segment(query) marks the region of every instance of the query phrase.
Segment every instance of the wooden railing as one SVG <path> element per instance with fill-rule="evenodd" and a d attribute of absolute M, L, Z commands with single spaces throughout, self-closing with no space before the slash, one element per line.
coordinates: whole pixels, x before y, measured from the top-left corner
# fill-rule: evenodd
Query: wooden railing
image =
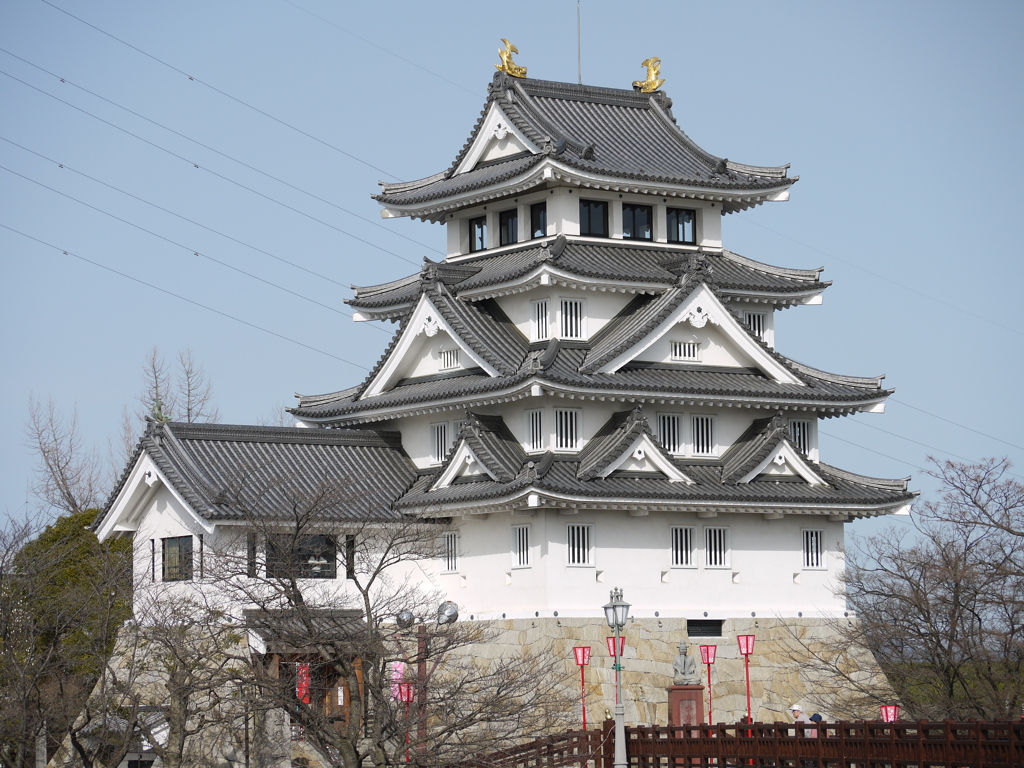
<path fill-rule="evenodd" d="M 907 722 L 889 723 L 861 721 L 817 724 L 761 723 L 706 726 L 626 728 L 629 768 L 741 768 L 745 766 L 764 766 L 802 768 L 1015 768 L 1024 767 L 1024 722 Z M 605 721 L 600 730 L 569 732 L 478 757 L 459 768 L 613 768 L 613 721 Z"/>

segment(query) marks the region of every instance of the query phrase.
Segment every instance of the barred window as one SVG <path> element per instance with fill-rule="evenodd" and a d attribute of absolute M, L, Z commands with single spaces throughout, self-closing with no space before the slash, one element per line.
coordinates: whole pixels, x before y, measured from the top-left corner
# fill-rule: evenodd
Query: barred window
<path fill-rule="evenodd" d="M 824 530 L 807 530 L 802 531 L 803 539 L 803 569 L 825 569 Z"/>
<path fill-rule="evenodd" d="M 568 526 L 567 549 L 567 561 L 569 565 L 592 565 L 591 535 L 592 531 L 592 526 L 584 524 L 574 524 Z"/>
<path fill-rule="evenodd" d="M 460 348 L 456 348 L 441 350 L 440 355 L 440 359 L 439 370 L 451 370 L 459 367 L 460 357 Z"/>
<path fill-rule="evenodd" d="M 523 568 L 531 566 L 530 540 L 530 525 L 517 525 L 512 527 L 512 568 Z"/>
<path fill-rule="evenodd" d="M 577 409 L 555 409 L 554 413 L 555 421 L 555 450 L 580 450 L 580 417 L 581 411 Z"/>
<path fill-rule="evenodd" d="M 193 536 L 172 537 L 162 539 L 163 557 L 163 581 L 187 581 L 193 579 Z"/>
<path fill-rule="evenodd" d="M 812 424 L 811 420 L 801 419 L 792 419 L 789 423 L 790 436 L 793 444 L 802 454 L 809 455 L 811 444 L 811 434 Z"/>
<path fill-rule="evenodd" d="M 695 565 L 693 553 L 694 549 L 695 529 L 691 527 L 671 527 L 671 551 L 673 567 L 691 567 Z"/>
<path fill-rule="evenodd" d="M 700 361 L 700 352 L 701 346 L 699 342 L 691 341 L 671 341 L 671 359 L 674 361 Z"/>
<path fill-rule="evenodd" d="M 705 532 L 705 566 L 712 567 L 729 567 L 729 529 L 725 527 L 706 527 Z"/>
<path fill-rule="evenodd" d="M 549 339 L 550 335 L 548 317 L 548 300 L 531 301 L 531 341 L 544 341 Z"/>
<path fill-rule="evenodd" d="M 544 409 L 534 409 L 526 412 L 527 447 L 529 451 L 533 452 L 545 450 L 547 441 L 544 429 Z"/>
<path fill-rule="evenodd" d="M 585 305 L 583 300 L 562 298 L 560 302 L 560 338 L 570 340 L 582 340 L 586 337 L 585 320 Z"/>
<path fill-rule="evenodd" d="M 693 448 L 693 456 L 714 456 L 716 452 L 716 447 L 714 429 L 714 417 L 705 415 L 693 415 L 691 421 Z"/>
<path fill-rule="evenodd" d="M 673 454 L 684 453 L 683 418 L 680 414 L 658 414 L 658 430 L 659 438 L 666 451 Z"/>
<path fill-rule="evenodd" d="M 744 317 L 745 323 L 754 335 L 762 341 L 766 341 L 766 337 L 765 333 L 766 327 L 766 314 L 761 312 L 745 312 Z"/>
<path fill-rule="evenodd" d="M 448 422 L 430 424 L 430 438 L 431 462 L 435 464 L 440 464 L 446 459 L 450 449 L 450 444 L 448 436 Z"/>
<path fill-rule="evenodd" d="M 447 573 L 454 573 L 459 571 L 459 554 L 458 549 L 459 541 L 459 537 L 457 532 L 444 533 L 443 544 L 443 571 Z"/>

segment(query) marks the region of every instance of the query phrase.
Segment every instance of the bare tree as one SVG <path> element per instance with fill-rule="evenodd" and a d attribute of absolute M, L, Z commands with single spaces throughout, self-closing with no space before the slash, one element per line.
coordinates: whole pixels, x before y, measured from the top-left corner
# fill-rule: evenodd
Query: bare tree
<path fill-rule="evenodd" d="M 31 397 L 29 401 L 29 415 L 26 427 L 26 439 L 28 447 L 40 457 L 31 491 L 49 508 L 55 508 L 70 514 L 78 514 L 97 505 L 104 492 L 104 468 L 95 451 L 85 447 L 79 428 L 77 409 L 73 409 L 70 417 L 63 416 L 53 400 L 49 399 L 44 403 Z"/>
<path fill-rule="evenodd" d="M 233 506 L 246 510 L 249 532 L 217 555 L 229 571 L 217 581 L 226 587 L 232 603 L 251 607 L 245 614 L 246 624 L 263 645 L 249 659 L 264 711 L 281 710 L 321 761 L 333 766 L 355 768 L 369 761 L 382 768 L 404 762 L 408 752 L 420 763 L 446 764 L 562 726 L 572 710 L 565 693 L 573 689 L 547 666 L 539 649 L 486 659 L 475 651 L 494 640 L 494 632 L 484 623 L 447 621 L 455 604 L 447 604 L 437 620 L 443 594 L 426 586 L 418 571 L 443 555 L 443 534 L 450 530 L 447 520 L 365 519 L 351 514 L 355 499 L 350 487 L 328 482 L 301 492 L 285 478 L 257 491 L 243 483 L 234 491 Z M 413 702 L 400 701 L 400 683 L 409 683 Z"/>
<path fill-rule="evenodd" d="M 900 700 L 908 717 L 931 719 L 1016 719 L 1024 702 L 1024 536 L 1020 535 L 1024 487 L 1006 476 L 1009 462 L 989 460 L 975 465 L 940 463 L 934 475 L 944 483 L 939 501 L 926 502 L 914 518 L 915 533 L 893 531 L 857 542 L 848 553 L 843 587 L 857 619 L 834 622 L 834 640 L 813 648 L 818 666 L 843 680 L 842 688 L 826 692 L 840 711 L 873 709 L 877 704 Z M 886 677 L 865 673 L 867 666 L 850 663 L 856 653 L 864 657 L 869 650 Z"/>
<path fill-rule="evenodd" d="M 202 365 L 196 362 L 190 349 L 179 350 L 175 368 L 169 367 L 156 346 L 147 355 L 143 365 L 143 387 L 137 398 L 138 404 L 136 415 L 139 421 L 144 421 L 148 418 L 156 418 L 168 421 L 201 422 L 216 422 L 219 418 L 219 412 L 213 402 L 212 386 Z"/>

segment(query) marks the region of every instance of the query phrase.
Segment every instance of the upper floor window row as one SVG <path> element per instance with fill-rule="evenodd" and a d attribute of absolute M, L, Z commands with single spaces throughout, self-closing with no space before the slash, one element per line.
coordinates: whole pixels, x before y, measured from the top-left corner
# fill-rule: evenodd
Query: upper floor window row
<path fill-rule="evenodd" d="M 579 232 L 581 236 L 602 238 L 619 237 L 628 240 L 652 241 L 656 239 L 673 244 L 693 245 L 697 244 L 697 210 L 691 209 L 604 200 L 579 199 Z M 468 244 L 463 246 L 470 254 L 492 247 L 513 245 L 522 241 L 548 236 L 548 205 L 545 200 L 533 204 L 518 206 L 494 213 L 482 215 L 467 219 Z M 658 211 L 664 211 L 664 221 L 656 226 L 655 219 L 661 215 Z M 490 233 L 489 226 L 496 229 L 497 237 Z"/>

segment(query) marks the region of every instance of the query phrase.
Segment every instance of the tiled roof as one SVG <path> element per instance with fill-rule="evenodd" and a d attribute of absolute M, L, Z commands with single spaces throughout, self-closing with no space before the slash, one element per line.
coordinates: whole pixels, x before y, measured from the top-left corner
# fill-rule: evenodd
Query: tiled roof
<path fill-rule="evenodd" d="M 490 86 L 488 99 L 472 134 L 448 171 L 419 181 L 396 184 L 382 183 L 382 193 L 375 198 L 385 205 L 413 207 L 502 182 L 522 174 L 546 157 L 584 173 L 654 184 L 678 185 L 742 192 L 783 189 L 797 180 L 786 178 L 786 167 L 762 167 L 741 165 L 713 155 L 698 147 L 676 124 L 671 111 L 671 100 L 663 92 L 650 93 L 508 77 L 499 71 Z M 460 175 L 455 173 L 472 146 L 491 104 L 496 102 L 518 130 L 543 151 L 539 155 L 515 156 L 502 162 L 486 163 Z"/>
<path fill-rule="evenodd" d="M 879 481 L 836 471 L 826 465 L 813 465 L 826 483 L 814 485 L 802 482 L 759 480 L 747 483 L 723 484 L 720 479 L 722 462 L 674 462 L 694 483 L 672 483 L 664 474 L 614 473 L 605 478 L 584 479 L 581 475 L 579 456 L 556 457 L 544 475 L 525 466 L 511 482 L 503 483 L 486 479 L 472 483 L 456 484 L 431 492 L 434 475 L 422 476 L 394 506 L 400 510 L 430 510 L 474 504 L 494 504 L 510 500 L 526 491 L 551 494 L 561 500 L 573 499 L 585 506 L 589 501 L 596 505 L 613 501 L 629 505 L 656 505 L 668 507 L 730 506 L 783 506 L 795 512 L 813 510 L 821 514 L 836 514 L 838 506 L 853 517 L 881 514 L 913 499 L 915 494 L 907 490 L 905 480 Z"/>
<path fill-rule="evenodd" d="M 862 378 L 813 373 L 805 366 L 800 367 L 800 377 L 807 385 L 776 382 L 757 370 L 681 364 L 630 364 L 613 373 L 580 374 L 579 370 L 588 352 L 586 348 L 552 342 L 544 353 L 531 352 L 520 369 L 508 377 L 493 377 L 478 371 L 448 377 L 407 380 L 390 390 L 361 400 L 349 389 L 333 398 L 326 396 L 303 397 L 290 412 L 301 418 L 340 418 L 365 412 L 461 398 L 471 398 L 514 388 L 535 377 L 541 383 L 628 396 L 649 394 L 657 398 L 764 399 L 776 404 L 833 403 L 837 405 L 861 403 L 887 397 L 892 391 L 881 388 L 881 377 Z"/>
<path fill-rule="evenodd" d="M 468 412 L 457 438 L 465 440 L 476 456 L 501 482 L 508 482 L 512 480 L 526 461 L 526 455 L 518 441 L 511 433 L 501 417 L 484 415 Z M 454 452 L 448 459 L 445 466 L 453 460 Z"/>
<path fill-rule="evenodd" d="M 632 410 L 615 413 L 588 443 L 580 453 L 577 475 L 581 480 L 592 480 L 615 461 L 643 434 L 654 437 L 639 405 Z"/>
<path fill-rule="evenodd" d="M 781 416 L 776 416 L 755 420 L 733 445 L 722 463 L 722 483 L 733 483 L 755 469 L 789 434 L 787 423 Z"/>
<path fill-rule="evenodd" d="M 353 519 L 392 518 L 391 505 L 414 481 L 416 472 L 402 449 L 398 433 L 363 430 L 327 430 L 210 424 L 150 423 L 140 442 L 135 455 L 96 522 L 97 528 L 110 510 L 142 452 L 148 455 L 197 515 L 213 520 L 247 519 L 252 516 L 271 516 L 294 503 L 320 505 L 319 519 L 334 521 Z"/>
<path fill-rule="evenodd" d="M 484 255 L 452 263 L 430 264 L 436 271 L 436 279 L 450 288 L 455 295 L 482 290 L 524 278 L 546 263 L 561 271 L 586 278 L 669 287 L 688 269 L 694 251 L 674 251 L 662 246 L 610 239 L 603 243 L 581 242 L 558 237 L 531 241 L 518 248 L 493 255 Z M 701 253 L 703 262 L 722 294 L 727 296 L 731 292 L 749 292 L 779 295 L 813 293 L 824 289 L 831 283 L 820 281 L 820 270 L 790 270 L 756 262 L 728 251 L 721 254 Z M 413 304 L 419 295 L 425 282 L 422 276 L 412 276 L 380 285 L 354 288 L 355 296 L 346 302 L 354 308 L 372 310 Z"/>

